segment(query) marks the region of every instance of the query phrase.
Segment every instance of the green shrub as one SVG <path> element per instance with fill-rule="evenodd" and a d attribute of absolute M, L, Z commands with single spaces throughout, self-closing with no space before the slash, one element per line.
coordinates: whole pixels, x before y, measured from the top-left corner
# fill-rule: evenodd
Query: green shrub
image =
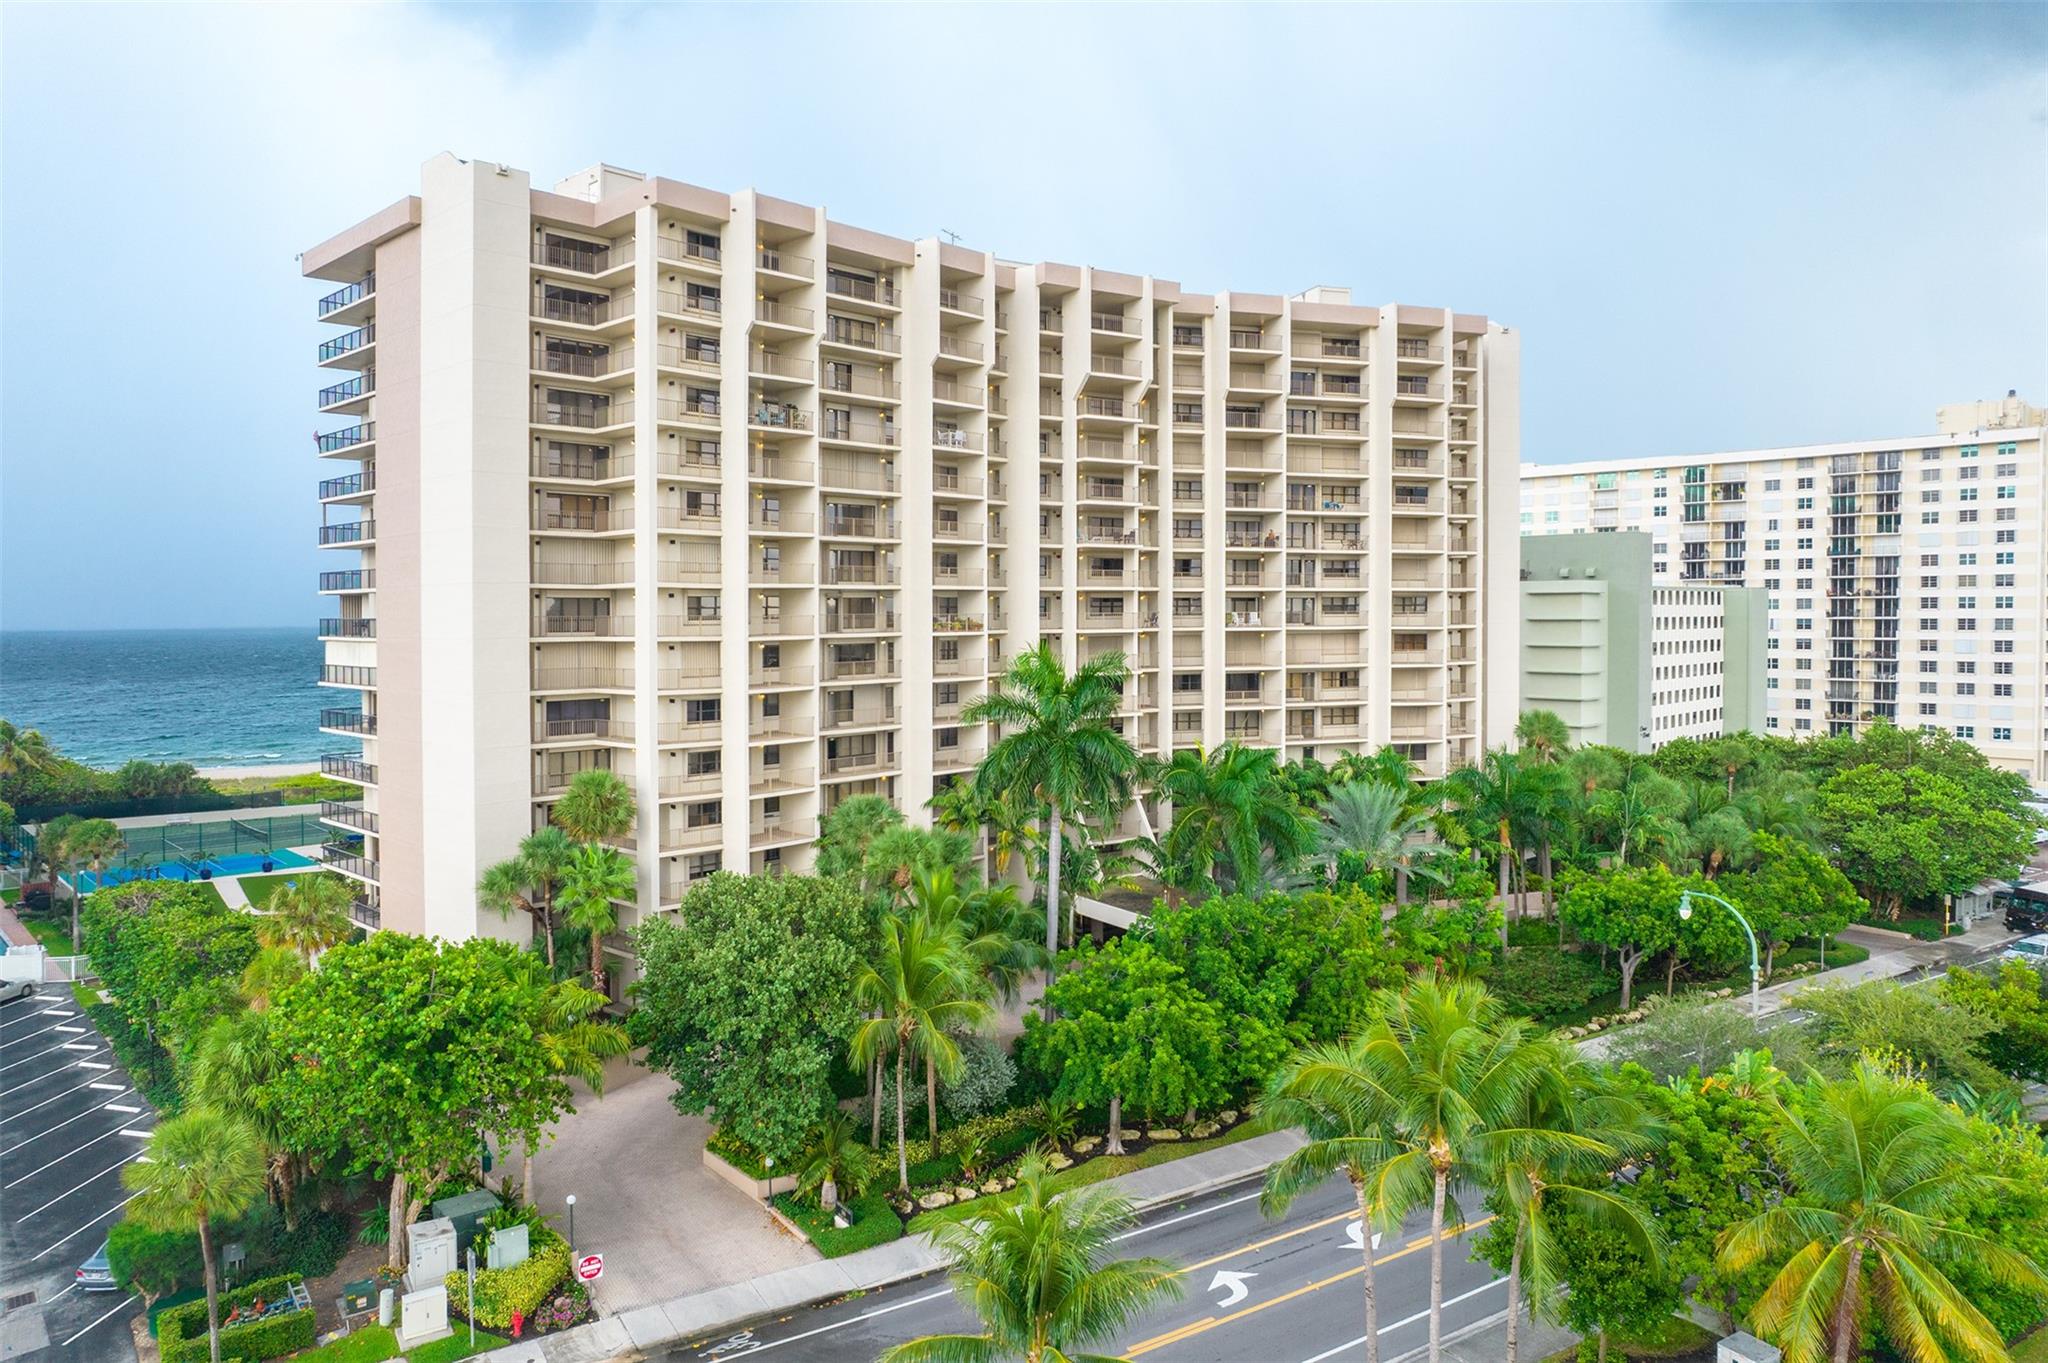
<path fill-rule="evenodd" d="M 348 1246 L 348 1224 L 343 1215 L 317 1207 L 300 1213 L 296 1226 L 287 1230 L 281 1215 L 269 1203 L 261 1203 L 242 1219 L 215 1227 L 218 1243 L 241 1243 L 246 1254 L 244 1272 L 261 1276 L 294 1275 L 311 1280 L 331 1274 Z M 203 1262 L 196 1233 L 188 1231 L 149 1231 L 130 1219 L 111 1227 L 108 1236 L 110 1265 L 117 1280 L 152 1298 L 203 1285 Z"/>
<path fill-rule="evenodd" d="M 1512 1011 L 1539 1019 L 1569 1014 L 1619 987 L 1618 973 L 1602 969 L 1594 954 L 1562 950 L 1553 945 L 1515 947 L 1505 965 L 1489 983 L 1494 994 Z"/>
<path fill-rule="evenodd" d="M 942 1155 L 938 1157 L 910 1164 L 907 1171 L 910 1183 L 914 1188 L 946 1183 L 958 1183 L 961 1171 L 961 1167 L 957 1159 L 949 1155 Z"/>
<path fill-rule="evenodd" d="M 755 1147 L 724 1129 L 718 1129 L 707 1140 L 707 1149 L 737 1169 L 753 1178 L 765 1180 L 773 1175 L 766 1161 L 767 1157 Z"/>
<path fill-rule="evenodd" d="M 1007 1108 L 1016 1082 L 1016 1067 L 1004 1046 L 991 1037 L 969 1037 L 959 1043 L 965 1064 L 960 1077 L 950 1082 L 940 1080 L 939 1101 L 942 1115 L 954 1122 L 960 1122 Z"/>
<path fill-rule="evenodd" d="M 195 1233 L 151 1230 L 135 1219 L 124 1219 L 111 1227 L 107 1235 L 109 1263 L 116 1282 L 130 1288 L 151 1301 L 176 1293 L 181 1287 L 199 1282 L 202 1266 Z"/>
<path fill-rule="evenodd" d="M 570 1257 L 568 1244 L 550 1229 L 542 1228 L 530 1231 L 530 1257 L 520 1265 L 498 1270 L 481 1269 L 475 1274 L 475 1323 L 486 1327 L 509 1328 L 514 1313 L 529 1319 L 559 1284 L 569 1275 Z M 467 1270 L 457 1270 L 445 1278 L 451 1317 L 465 1313 L 469 1289 Z"/>
<path fill-rule="evenodd" d="M 831 1214 L 823 1210 L 813 1201 L 786 1194 L 774 1198 L 775 1206 L 803 1231 L 823 1258 L 834 1258 L 894 1241 L 903 1235 L 903 1223 L 882 1193 L 872 1193 L 861 1198 L 846 1201 L 840 1205 L 851 1224 L 844 1231 L 834 1226 Z"/>
<path fill-rule="evenodd" d="M 95 1002 L 84 1006 L 86 1014 L 108 1041 L 109 1046 L 137 1089 L 162 1116 L 176 1115 L 182 1108 L 182 1098 L 171 1056 L 141 1028 L 132 1024 L 119 1008 L 109 1003 Z"/>
<path fill-rule="evenodd" d="M 316 1339 L 315 1312 L 305 1308 L 242 1324 L 223 1325 L 220 1334 L 222 1358 L 255 1361 L 280 1357 L 312 1346 Z M 203 1299 L 164 1311 L 157 1317 L 158 1347 L 163 1363 L 195 1363 L 210 1356 L 207 1307 Z M 221 1296 L 219 1306 L 223 1322 L 233 1308 L 259 1301 L 272 1302 L 288 1297 L 291 1285 L 301 1279 L 295 1274 L 260 1280 Z"/>

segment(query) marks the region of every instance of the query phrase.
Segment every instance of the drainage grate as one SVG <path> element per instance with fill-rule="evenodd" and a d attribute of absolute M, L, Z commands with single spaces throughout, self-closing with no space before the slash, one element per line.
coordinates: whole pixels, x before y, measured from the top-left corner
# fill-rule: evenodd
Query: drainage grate
<path fill-rule="evenodd" d="M 11 1311 L 26 1306 L 33 1305 L 36 1301 L 36 1293 L 32 1290 L 7 1297 L 0 1301 L 0 1309 Z"/>

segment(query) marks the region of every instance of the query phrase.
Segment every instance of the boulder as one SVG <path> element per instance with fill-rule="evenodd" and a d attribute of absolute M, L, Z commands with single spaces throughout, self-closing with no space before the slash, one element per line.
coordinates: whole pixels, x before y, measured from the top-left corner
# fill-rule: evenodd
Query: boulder
<path fill-rule="evenodd" d="M 952 1204 L 954 1200 L 952 1194 L 942 1191 L 936 1191 L 923 1195 L 917 1199 L 917 1206 L 924 1210 L 931 1210 L 944 1207 Z"/>
<path fill-rule="evenodd" d="M 1236 1109 L 1226 1109 L 1218 1114 L 1218 1121 L 1224 1125 L 1234 1124 L 1240 1115 Z"/>
<path fill-rule="evenodd" d="M 992 1177 L 980 1186 L 980 1193 L 992 1195 L 1002 1192 L 1007 1185 L 1004 1181 Z"/>
<path fill-rule="evenodd" d="M 1148 1138 L 1154 1141 L 1167 1142 L 1182 1140 L 1182 1136 L 1179 1130 L 1172 1128 L 1160 1128 L 1147 1131 Z"/>
<path fill-rule="evenodd" d="M 1221 1129 L 1216 1121 L 1202 1121 L 1194 1125 L 1191 1129 L 1190 1134 L 1193 1139 L 1205 1139 L 1216 1134 Z"/>
<path fill-rule="evenodd" d="M 1087 1154 L 1095 1150 L 1102 1142 L 1102 1138 L 1094 1136 L 1084 1136 L 1074 1141 L 1072 1148 L 1078 1154 Z"/>
<path fill-rule="evenodd" d="M 962 1186 L 955 1189 L 953 1194 L 955 1202 L 963 1203 L 974 1200 L 978 1195 L 976 1190 L 969 1186 Z"/>
<path fill-rule="evenodd" d="M 1047 1161 L 1048 1167 L 1054 1170 L 1061 1170 L 1073 1167 L 1074 1161 L 1069 1157 L 1060 1153 L 1053 1153 Z"/>

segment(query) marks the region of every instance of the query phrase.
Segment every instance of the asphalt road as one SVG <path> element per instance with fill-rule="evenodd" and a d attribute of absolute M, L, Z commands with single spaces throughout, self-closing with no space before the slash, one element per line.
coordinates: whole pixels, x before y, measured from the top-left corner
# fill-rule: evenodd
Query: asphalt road
<path fill-rule="evenodd" d="M 73 1271 L 101 1242 L 128 1202 L 120 1171 L 139 1155 L 156 1118 L 71 995 L 69 985 L 48 985 L 30 999 L 0 1004 L 0 1359 L 62 1359 L 69 1363 L 135 1363 L 129 1322 L 141 1303 L 124 1293 L 77 1291 Z"/>
<path fill-rule="evenodd" d="M 1363 1358 L 1363 1263 L 1355 1205 L 1348 1184 L 1339 1178 L 1299 1200 L 1285 1218 L 1267 1219 L 1258 1212 L 1256 1179 L 1149 1215 L 1123 1237 L 1123 1253 L 1164 1257 L 1182 1266 L 1187 1291 L 1182 1301 L 1150 1311 L 1107 1351 L 1155 1363 L 1301 1363 Z M 928 1334 L 975 1329 L 943 1275 L 934 1275 L 666 1351 L 666 1363 L 708 1363 L 766 1353 L 778 1363 L 869 1361 L 892 1344 Z M 1429 1270 L 1427 1216 L 1383 1237 L 1374 1256 L 1383 1356 L 1389 1358 L 1426 1344 Z M 1497 1313 L 1505 1308 L 1505 1281 L 1466 1254 L 1483 1212 L 1473 1211 L 1474 1222 L 1444 1245 L 1445 1333 Z"/>

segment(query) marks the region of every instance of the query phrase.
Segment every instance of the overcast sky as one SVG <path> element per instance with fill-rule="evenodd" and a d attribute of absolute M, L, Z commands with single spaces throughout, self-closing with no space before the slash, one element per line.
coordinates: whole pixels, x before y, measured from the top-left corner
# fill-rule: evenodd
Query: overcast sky
<path fill-rule="evenodd" d="M 2048 403 L 2048 6 L 1060 8 L 997 7 L 12 6 L 0 7 L 0 619 L 5 628 L 311 624 L 316 480 L 336 468 L 310 457 L 319 327 L 294 254 L 415 189 L 420 162 L 442 150 L 526 167 L 543 186 L 598 159 L 724 190 L 753 186 L 905 238 L 950 231 L 997 254 L 1148 272 L 1199 290 L 1293 292 L 1318 283 L 1350 285 L 1358 301 L 1449 305 L 1523 332 L 1524 457 L 1544 462 L 1921 433 L 1938 405 L 2016 389 Z"/>

